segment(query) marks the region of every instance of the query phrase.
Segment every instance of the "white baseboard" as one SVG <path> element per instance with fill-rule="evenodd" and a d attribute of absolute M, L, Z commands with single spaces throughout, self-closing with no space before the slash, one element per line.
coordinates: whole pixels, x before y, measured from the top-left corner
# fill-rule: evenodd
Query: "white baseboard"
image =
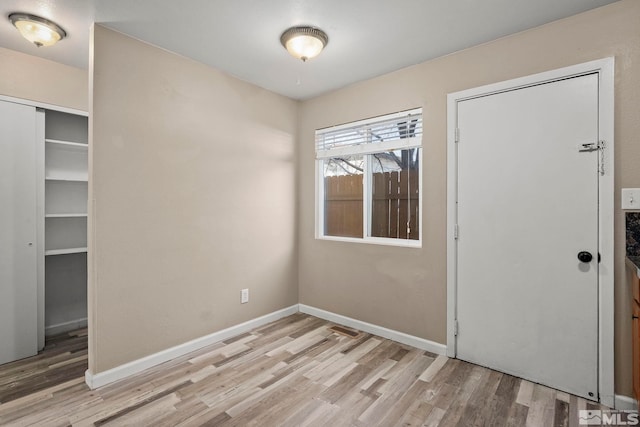
<path fill-rule="evenodd" d="M 174 359 L 207 346 L 241 334 L 274 321 L 298 312 L 298 303 L 292 306 L 248 321 L 167 349 L 99 373 L 93 375 L 88 369 L 85 373 L 85 381 L 88 386 L 93 389 L 118 381 L 170 360 Z"/>
<path fill-rule="evenodd" d="M 376 325 L 330 312 L 303 304 L 299 304 L 299 311 L 320 318 L 369 333 L 401 343 L 434 353 L 438 355 L 446 355 L 446 345 L 442 344 Z"/>
<path fill-rule="evenodd" d="M 67 332 L 82 328 L 87 327 L 87 318 L 83 318 L 48 326 L 45 327 L 45 336 L 49 336 L 56 335 Z"/>
<path fill-rule="evenodd" d="M 620 410 L 638 410 L 638 402 L 631 397 L 620 395 L 615 395 L 615 409 Z"/>

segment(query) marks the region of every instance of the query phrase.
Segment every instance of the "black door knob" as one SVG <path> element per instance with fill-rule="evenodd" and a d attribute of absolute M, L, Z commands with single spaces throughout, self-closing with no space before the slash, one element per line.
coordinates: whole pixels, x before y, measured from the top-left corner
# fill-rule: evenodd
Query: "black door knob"
<path fill-rule="evenodd" d="M 590 262 L 593 258 L 592 254 L 586 251 L 582 251 L 578 253 L 577 258 L 582 262 L 586 263 Z"/>

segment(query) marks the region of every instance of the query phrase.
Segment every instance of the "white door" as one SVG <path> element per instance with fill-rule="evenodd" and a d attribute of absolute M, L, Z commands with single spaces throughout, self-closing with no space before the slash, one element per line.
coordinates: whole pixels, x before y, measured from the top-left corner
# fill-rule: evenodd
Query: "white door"
<path fill-rule="evenodd" d="M 481 365 L 594 400 L 598 399 L 598 173 L 599 151 L 580 151 L 581 144 L 598 143 L 598 74 L 590 74 L 458 102 L 457 118 L 459 131 L 458 164 L 457 318 L 458 322 L 457 357 Z"/>
<path fill-rule="evenodd" d="M 36 108 L 8 102 L 0 101 L 0 364 L 37 354 L 37 273 L 36 228 Z"/>

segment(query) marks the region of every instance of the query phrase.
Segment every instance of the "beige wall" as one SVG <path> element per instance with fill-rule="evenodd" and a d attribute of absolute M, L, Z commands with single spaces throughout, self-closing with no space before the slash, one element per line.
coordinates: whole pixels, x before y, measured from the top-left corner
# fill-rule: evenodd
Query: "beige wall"
<path fill-rule="evenodd" d="M 88 107 L 88 75 L 86 70 L 73 67 L 8 49 L 0 48 L 0 95 L 4 95 L 29 100 L 87 111 Z"/>
<path fill-rule="evenodd" d="M 631 395 L 630 309 L 624 269 L 624 215 L 619 209 L 619 188 L 624 187 L 640 187 L 640 119 L 640 0 L 624 0 L 614 4 L 370 80 L 301 103 L 299 126 L 299 302 L 446 344 L 446 97 L 448 93 L 615 55 L 616 199 L 616 304 L 615 333 L 616 393 Z M 407 109 L 423 106 L 424 121 L 423 206 L 423 249 L 414 249 L 314 240 L 314 129 Z"/>
<path fill-rule="evenodd" d="M 229 76 L 204 65 L 135 40 L 97 25 L 94 30 L 91 115 L 90 186 L 91 190 L 90 229 L 90 371 L 95 374 L 133 360 L 289 306 L 298 302 L 296 218 L 295 146 L 297 103 Z M 240 289 L 250 288 L 250 303 L 240 305 Z"/>

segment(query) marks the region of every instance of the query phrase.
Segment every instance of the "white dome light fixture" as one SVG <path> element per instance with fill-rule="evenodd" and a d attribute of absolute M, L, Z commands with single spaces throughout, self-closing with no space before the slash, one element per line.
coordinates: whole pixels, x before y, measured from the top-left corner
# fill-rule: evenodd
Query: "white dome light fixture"
<path fill-rule="evenodd" d="M 282 33 L 280 40 L 282 44 L 293 57 L 300 59 L 304 62 L 318 55 L 328 43 L 328 37 L 325 32 L 317 28 L 309 26 L 296 26 L 288 29 Z"/>
<path fill-rule="evenodd" d="M 66 32 L 60 26 L 53 22 L 44 18 L 34 15 L 23 13 L 11 13 L 8 17 L 12 24 L 16 27 L 23 37 L 34 44 L 39 47 L 44 46 L 51 46 L 66 37 Z"/>

